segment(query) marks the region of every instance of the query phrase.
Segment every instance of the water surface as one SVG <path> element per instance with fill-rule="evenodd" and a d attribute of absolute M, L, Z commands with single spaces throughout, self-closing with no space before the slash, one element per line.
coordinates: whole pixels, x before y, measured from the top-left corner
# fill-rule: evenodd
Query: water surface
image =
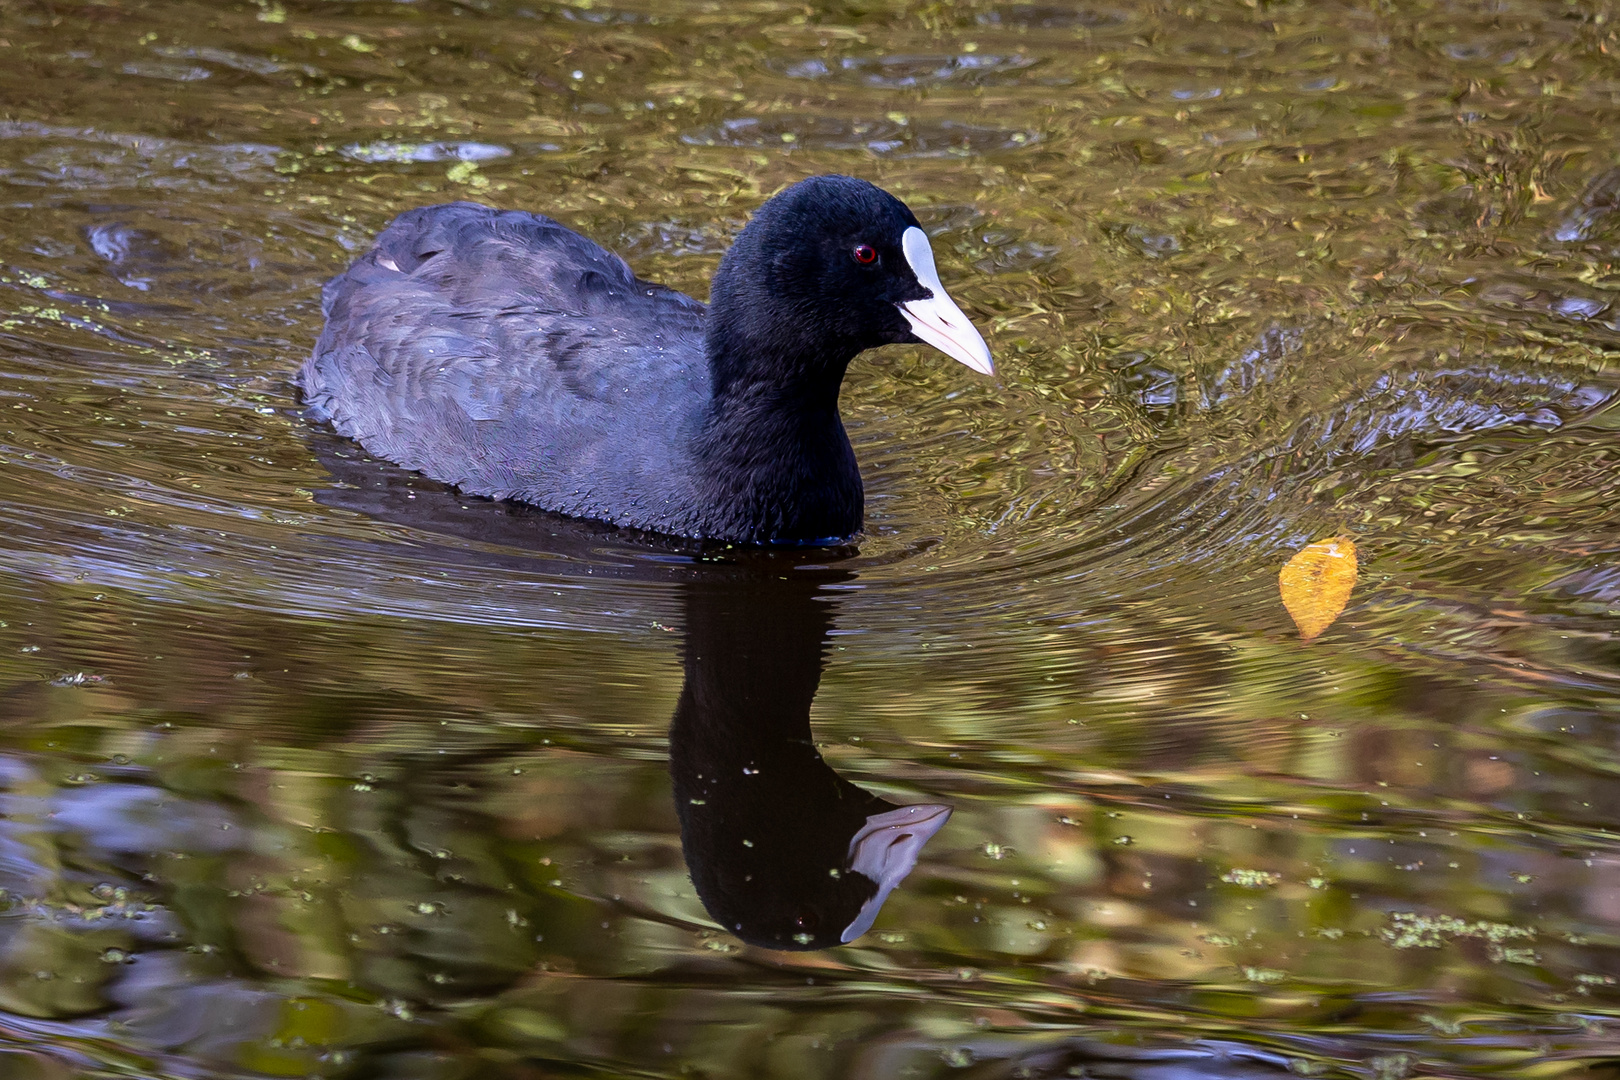
<path fill-rule="evenodd" d="M 0 1072 L 23 1077 L 537 1077 L 1578 1076 L 1620 1057 L 1620 410 L 1619 14 L 1610 3 L 1212 4 L 467 2 L 13 3 L 0 6 Z M 780 185 L 827 170 L 865 175 L 908 200 L 932 235 L 943 278 L 993 346 L 1001 375 L 983 380 L 923 348 L 884 349 L 854 365 L 842 401 L 869 491 L 866 535 L 819 561 L 673 549 L 475 501 L 365 459 L 303 421 L 289 380 L 319 332 L 318 287 L 403 208 L 462 197 L 549 213 L 700 298 L 729 238 Z M 954 808 L 865 937 L 824 951 L 767 949 L 727 932 L 699 902 L 672 793 L 670 720 L 707 678 L 783 730 L 809 722 L 832 791 Z M 1362 571 L 1348 610 L 1318 641 L 1303 646 L 1277 598 L 1277 571 L 1297 548 L 1335 534 L 1356 539 Z"/>

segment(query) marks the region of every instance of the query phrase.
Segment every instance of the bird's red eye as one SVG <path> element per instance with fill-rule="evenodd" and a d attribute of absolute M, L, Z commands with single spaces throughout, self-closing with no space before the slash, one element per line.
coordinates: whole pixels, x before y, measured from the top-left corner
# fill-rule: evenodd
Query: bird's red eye
<path fill-rule="evenodd" d="M 874 248 L 869 245 L 863 244 L 858 244 L 853 250 L 853 255 L 856 261 L 864 265 L 873 263 L 877 258 L 877 253 Z"/>

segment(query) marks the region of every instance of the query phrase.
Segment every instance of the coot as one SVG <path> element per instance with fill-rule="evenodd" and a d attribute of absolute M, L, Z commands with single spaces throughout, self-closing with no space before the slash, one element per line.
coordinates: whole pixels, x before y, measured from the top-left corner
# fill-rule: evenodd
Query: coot
<path fill-rule="evenodd" d="M 862 350 L 890 343 L 926 342 L 981 373 L 993 373 L 988 347 L 939 282 L 927 237 L 906 204 L 868 182 L 845 176 L 818 176 L 799 182 L 766 201 L 719 264 L 708 307 L 681 293 L 637 278 L 623 260 L 547 217 L 464 202 L 408 210 L 388 226 L 371 250 L 323 289 L 324 331 L 298 378 L 311 412 L 372 453 L 477 495 L 527 502 L 562 514 L 678 536 L 755 543 L 817 543 L 846 539 L 862 527 L 864 489 L 836 404 L 847 364 Z"/>

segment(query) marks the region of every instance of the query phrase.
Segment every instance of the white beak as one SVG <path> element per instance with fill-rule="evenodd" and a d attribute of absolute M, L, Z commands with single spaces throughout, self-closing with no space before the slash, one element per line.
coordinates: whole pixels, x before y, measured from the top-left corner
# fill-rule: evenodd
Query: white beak
<path fill-rule="evenodd" d="M 849 853 L 851 870 L 861 873 L 877 884 L 877 892 L 863 905 L 854 921 L 841 933 L 840 942 L 849 943 L 867 932 L 874 923 L 885 900 L 914 867 L 923 847 L 944 824 L 951 814 L 951 807 L 938 804 L 914 804 L 869 817 L 865 825 L 852 838 Z"/>
<path fill-rule="evenodd" d="M 930 298 L 900 303 L 898 307 L 909 323 L 914 336 L 974 370 L 987 375 L 994 375 L 992 360 L 986 343 L 964 314 L 946 293 L 939 279 L 928 238 L 920 228 L 913 226 L 906 229 L 902 236 L 902 250 L 918 282 L 933 294 Z"/>

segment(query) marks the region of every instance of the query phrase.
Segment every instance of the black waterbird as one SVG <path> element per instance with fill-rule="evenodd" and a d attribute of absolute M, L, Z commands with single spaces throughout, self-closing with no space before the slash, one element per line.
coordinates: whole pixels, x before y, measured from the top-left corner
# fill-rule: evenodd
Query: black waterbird
<path fill-rule="evenodd" d="M 571 516 L 678 536 L 758 543 L 830 543 L 858 533 L 863 521 L 863 483 L 836 405 L 846 366 L 862 350 L 892 343 L 925 342 L 981 373 L 993 373 L 988 346 L 940 284 L 927 237 L 906 204 L 866 181 L 819 175 L 782 190 L 760 208 L 719 265 L 708 306 L 672 289 L 638 279 L 621 258 L 547 217 L 459 202 L 402 213 L 379 237 L 374 247 L 323 289 L 325 328 L 298 378 L 312 413 L 373 453 L 479 496 L 518 500 Z"/>

